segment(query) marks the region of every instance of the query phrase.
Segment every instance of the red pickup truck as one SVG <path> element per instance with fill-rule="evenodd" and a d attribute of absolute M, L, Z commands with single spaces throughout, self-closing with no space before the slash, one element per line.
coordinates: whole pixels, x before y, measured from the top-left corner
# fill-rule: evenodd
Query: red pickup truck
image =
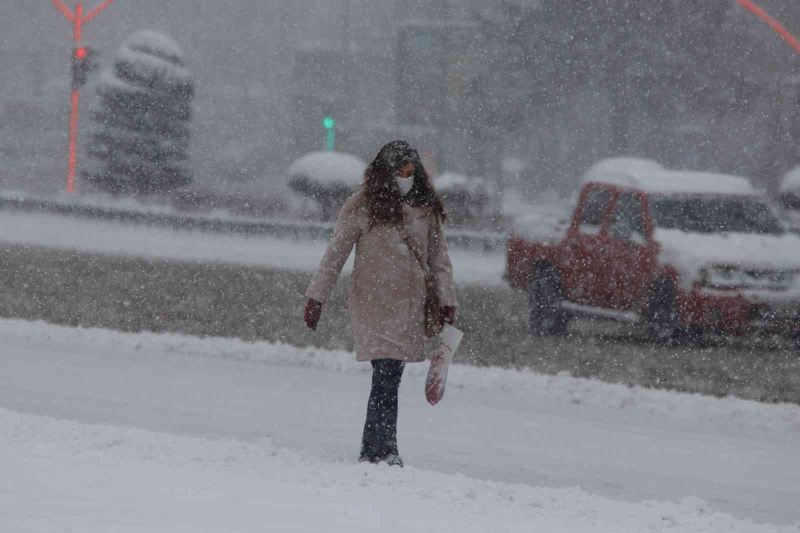
<path fill-rule="evenodd" d="M 601 161 L 587 172 L 572 219 L 556 225 L 544 225 L 541 217 L 532 214 L 526 231 L 524 219 L 510 235 L 507 254 L 506 277 L 512 286 L 528 291 L 530 331 L 536 335 L 564 335 L 571 317 L 589 317 L 643 323 L 656 341 L 667 342 L 681 332 L 714 331 L 727 334 L 746 334 L 755 330 L 788 334 L 796 338 L 800 328 L 800 237 L 788 231 L 764 196 L 756 192 L 745 178 L 716 174 L 667 170 L 652 161 L 618 158 Z"/>

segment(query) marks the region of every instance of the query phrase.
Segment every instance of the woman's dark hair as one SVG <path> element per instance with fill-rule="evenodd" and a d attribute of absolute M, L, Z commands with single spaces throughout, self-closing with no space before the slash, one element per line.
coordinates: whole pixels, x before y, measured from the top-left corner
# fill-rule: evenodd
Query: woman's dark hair
<path fill-rule="evenodd" d="M 408 142 L 397 140 L 384 145 L 365 171 L 365 192 L 367 209 L 371 224 L 398 224 L 402 222 L 402 204 L 429 209 L 443 221 L 446 219 L 444 205 L 432 186 L 431 180 L 424 167 L 416 150 Z M 408 163 L 413 163 L 415 168 L 412 188 L 405 196 L 401 196 L 395 177 L 396 173 Z"/>

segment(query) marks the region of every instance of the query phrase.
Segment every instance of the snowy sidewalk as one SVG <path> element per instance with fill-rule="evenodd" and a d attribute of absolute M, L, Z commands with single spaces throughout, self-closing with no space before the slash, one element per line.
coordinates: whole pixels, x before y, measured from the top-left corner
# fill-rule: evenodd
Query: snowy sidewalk
<path fill-rule="evenodd" d="M 409 468 L 399 470 L 355 464 L 369 377 L 366 366 L 354 362 L 351 354 L 230 340 L 64 328 L 20 321 L 0 321 L 3 352 L 0 380 L 0 468 L 6 475 L 0 499 L 0 531 L 289 531 L 489 531 L 799 531 L 797 504 L 800 482 L 800 407 L 645 390 L 560 376 L 455 366 L 445 402 L 431 409 L 422 396 L 425 365 L 410 365 L 401 390 L 400 445 Z"/>
<path fill-rule="evenodd" d="M 410 468 L 397 469 L 323 461 L 273 447 L 268 440 L 252 443 L 184 437 L 116 427 L 87 425 L 0 411 L 0 463 L 6 483 L 0 499 L 0 527 L 6 533 L 27 532 L 80 531 L 84 533 L 129 532 L 168 533 L 283 531 L 360 533 L 379 531 L 484 533 L 488 531 L 599 532 L 681 531 L 718 533 L 792 531 L 791 527 L 758 526 L 711 510 L 703 501 L 690 497 L 675 503 L 650 501 L 635 505 L 592 496 L 577 488 L 560 490 L 490 482 Z"/>

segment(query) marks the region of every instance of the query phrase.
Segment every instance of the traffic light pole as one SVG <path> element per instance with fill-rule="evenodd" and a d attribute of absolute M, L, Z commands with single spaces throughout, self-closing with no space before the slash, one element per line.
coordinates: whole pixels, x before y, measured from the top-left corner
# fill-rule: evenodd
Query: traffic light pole
<path fill-rule="evenodd" d="M 335 148 L 335 130 L 336 122 L 334 118 L 329 116 L 327 116 L 323 119 L 322 124 L 326 131 L 326 147 L 328 151 L 333 151 Z"/>
<path fill-rule="evenodd" d="M 68 139 L 68 168 L 66 189 L 68 194 L 74 193 L 77 163 L 77 150 L 79 115 L 80 89 L 82 83 L 78 83 L 79 73 L 76 72 L 76 62 L 82 62 L 87 59 L 88 54 L 86 48 L 81 47 L 83 26 L 92 20 L 104 10 L 112 4 L 114 0 L 105 0 L 99 5 L 84 16 L 83 3 L 79 0 L 76 5 L 73 13 L 61 0 L 52 0 L 53 4 L 72 25 L 74 46 L 71 59 L 72 65 L 71 102 Z"/>

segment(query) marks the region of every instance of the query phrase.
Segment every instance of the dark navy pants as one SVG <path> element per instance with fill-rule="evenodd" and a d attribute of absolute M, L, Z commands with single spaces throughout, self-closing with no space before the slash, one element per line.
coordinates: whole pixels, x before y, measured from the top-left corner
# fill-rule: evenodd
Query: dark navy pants
<path fill-rule="evenodd" d="M 362 458 L 373 460 L 381 460 L 389 454 L 397 454 L 397 443 L 398 391 L 404 369 L 405 363 L 394 359 L 380 359 L 371 361 L 373 367 L 372 386 L 367 408 L 367 413 L 362 442 Z"/>

